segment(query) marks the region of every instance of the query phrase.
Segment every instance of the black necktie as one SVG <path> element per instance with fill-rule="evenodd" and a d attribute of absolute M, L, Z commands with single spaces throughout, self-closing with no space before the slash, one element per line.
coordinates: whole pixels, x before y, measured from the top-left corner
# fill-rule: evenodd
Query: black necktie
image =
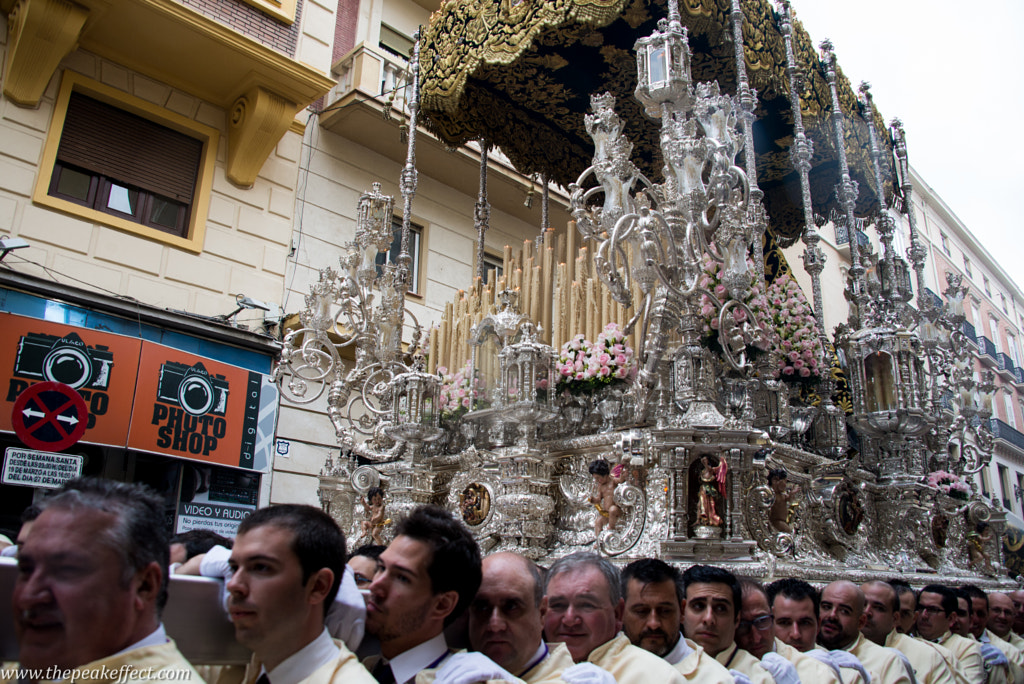
<path fill-rule="evenodd" d="M 374 667 L 371 674 L 380 684 L 395 684 L 395 678 L 388 662 L 381 658 Z"/>
<path fill-rule="evenodd" d="M 256 680 L 255 684 L 270 684 L 269 678 L 265 671 Z"/>

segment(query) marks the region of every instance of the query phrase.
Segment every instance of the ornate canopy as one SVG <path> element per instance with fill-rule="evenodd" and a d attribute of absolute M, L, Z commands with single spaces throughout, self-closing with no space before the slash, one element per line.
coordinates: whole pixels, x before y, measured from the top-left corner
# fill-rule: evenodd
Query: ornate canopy
<path fill-rule="evenodd" d="M 424 31 L 422 50 L 422 112 L 425 126 L 451 146 L 482 137 L 501 149 L 522 173 L 545 173 L 552 181 L 567 186 L 588 166 L 593 147 L 583 125 L 591 93 L 611 91 L 634 148 L 634 160 L 653 181 L 661 180 L 657 124 L 646 119 L 633 95 L 637 76 L 633 47 L 636 39 L 652 32 L 658 20 L 668 15 L 663 0 L 446 0 Z M 743 0 L 745 52 L 748 74 L 759 100 L 754 128 L 758 174 L 773 232 L 784 240 L 798 237 L 803 227 L 799 182 L 788 153 L 793 131 L 783 40 L 776 11 L 768 0 Z M 805 78 L 801 102 L 804 124 L 814 144 L 813 168 L 810 176 L 815 212 L 826 217 L 836 204 L 837 160 L 833 129 L 829 119 L 831 97 L 821 61 L 809 35 L 797 21 L 793 44 Z M 736 92 L 736 68 L 729 19 L 729 0 L 680 0 L 680 9 L 693 52 L 692 69 L 694 81 L 718 81 L 724 92 Z M 859 184 L 858 214 L 877 209 L 869 155 L 869 135 L 855 92 L 841 71 L 838 75 L 839 97 L 846 119 L 846 146 L 852 175 Z M 878 131 L 888 130 L 875 109 Z M 885 132 L 883 145 L 890 150 L 892 141 Z"/>

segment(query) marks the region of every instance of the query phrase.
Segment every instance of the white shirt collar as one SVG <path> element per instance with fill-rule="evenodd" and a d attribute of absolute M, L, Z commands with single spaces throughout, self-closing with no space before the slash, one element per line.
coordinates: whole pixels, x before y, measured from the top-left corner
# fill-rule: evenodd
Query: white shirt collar
<path fill-rule="evenodd" d="M 680 632 L 676 645 L 663 657 L 670 665 L 676 665 L 689 655 L 694 652 L 693 648 L 686 644 L 685 639 Z"/>
<path fill-rule="evenodd" d="M 268 672 L 263 668 L 272 684 L 297 684 L 308 677 L 323 665 L 338 657 L 340 650 L 334 643 L 326 627 L 314 640 L 285 659 L 272 670 Z"/>
<path fill-rule="evenodd" d="M 549 651 L 547 645 L 542 639 L 537 649 L 534 654 L 528 662 L 526 668 L 518 675 L 521 676 L 535 667 L 547 656 Z"/>
<path fill-rule="evenodd" d="M 447 644 L 443 633 L 442 633 L 396 656 L 388 662 L 397 683 L 401 684 L 414 678 L 422 670 L 433 667 L 447 654 L 448 650 Z M 279 684 L 272 679 L 272 684 Z"/>
<path fill-rule="evenodd" d="M 158 628 L 147 636 L 113 655 L 119 655 L 135 649 L 152 646 L 156 646 L 166 644 L 169 640 L 166 634 L 163 624 L 159 623 Z"/>

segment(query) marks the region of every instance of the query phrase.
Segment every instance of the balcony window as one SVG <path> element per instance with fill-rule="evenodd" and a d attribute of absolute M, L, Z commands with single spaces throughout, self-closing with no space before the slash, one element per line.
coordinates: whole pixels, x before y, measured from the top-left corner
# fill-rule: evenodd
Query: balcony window
<path fill-rule="evenodd" d="M 982 276 L 983 282 L 983 288 L 986 295 L 991 297 L 991 290 L 989 278 L 986 276 Z"/>
<path fill-rule="evenodd" d="M 35 202 L 91 221 L 194 251 L 201 250 L 216 147 L 216 131 L 74 74 L 65 77 L 57 102 L 33 197 Z"/>
<path fill-rule="evenodd" d="M 387 25 L 382 23 L 380 27 L 380 35 L 379 46 L 384 50 L 392 54 L 405 60 L 410 59 L 414 42 L 412 39 L 399 31 Z"/>
<path fill-rule="evenodd" d="M 947 235 L 943 233 L 940 233 L 941 246 L 943 250 L 947 256 L 951 256 L 951 251 L 949 245 L 949 240 Z"/>
<path fill-rule="evenodd" d="M 970 259 L 964 255 L 963 259 L 965 275 L 969 278 L 973 278 L 973 276 Z"/>

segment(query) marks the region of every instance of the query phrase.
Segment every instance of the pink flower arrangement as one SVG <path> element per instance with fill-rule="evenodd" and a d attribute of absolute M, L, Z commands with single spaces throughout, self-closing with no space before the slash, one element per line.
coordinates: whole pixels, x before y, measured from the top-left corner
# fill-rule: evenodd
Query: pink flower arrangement
<path fill-rule="evenodd" d="M 581 333 L 562 345 L 556 367 L 558 379 L 557 388 L 567 390 L 573 394 L 595 391 L 602 386 L 632 380 L 636 373 L 633 349 L 626 343 L 625 336 L 617 323 L 609 323 L 593 342 L 587 341 Z"/>
<path fill-rule="evenodd" d="M 447 368 L 443 366 L 438 366 L 437 371 L 441 378 L 440 403 L 441 417 L 447 419 L 454 419 L 469 411 L 472 407 L 473 401 L 479 397 L 479 378 L 476 382 L 478 387 L 471 387 L 472 377 L 472 370 L 471 363 L 468 359 L 462 368 L 454 373 L 449 373 Z"/>
<path fill-rule="evenodd" d="M 770 349 L 768 341 L 772 338 L 770 326 L 771 317 L 767 299 L 763 291 L 763 285 L 756 284 L 749 289 L 743 301 L 753 312 L 758 326 L 766 333 L 760 342 L 748 346 L 748 351 L 759 352 L 766 352 Z M 706 295 L 701 295 L 700 304 L 700 313 L 703 319 L 702 340 L 707 347 L 715 351 L 721 351 L 721 346 L 718 339 L 718 312 L 711 299 Z M 728 298 L 726 286 L 721 282 L 722 264 L 715 261 L 705 252 L 703 259 L 704 264 L 703 273 L 699 282 L 701 288 L 710 292 L 722 303 Z M 738 324 L 747 323 L 748 317 L 746 310 L 737 307 L 732 309 L 733 320 Z M 754 271 L 753 261 L 747 256 L 747 265 L 750 271 Z"/>
<path fill-rule="evenodd" d="M 955 474 L 943 470 L 939 470 L 928 473 L 927 480 L 927 486 L 940 490 L 952 497 L 962 500 L 967 500 L 971 493 L 971 488 L 962 478 Z"/>
<path fill-rule="evenodd" d="M 782 380 L 790 382 L 810 382 L 819 380 L 825 370 L 824 356 L 820 333 L 813 310 L 795 279 L 789 274 L 776 278 L 767 288 L 766 294 L 771 313 L 771 323 L 779 337 L 777 343 L 780 354 L 779 371 Z"/>

